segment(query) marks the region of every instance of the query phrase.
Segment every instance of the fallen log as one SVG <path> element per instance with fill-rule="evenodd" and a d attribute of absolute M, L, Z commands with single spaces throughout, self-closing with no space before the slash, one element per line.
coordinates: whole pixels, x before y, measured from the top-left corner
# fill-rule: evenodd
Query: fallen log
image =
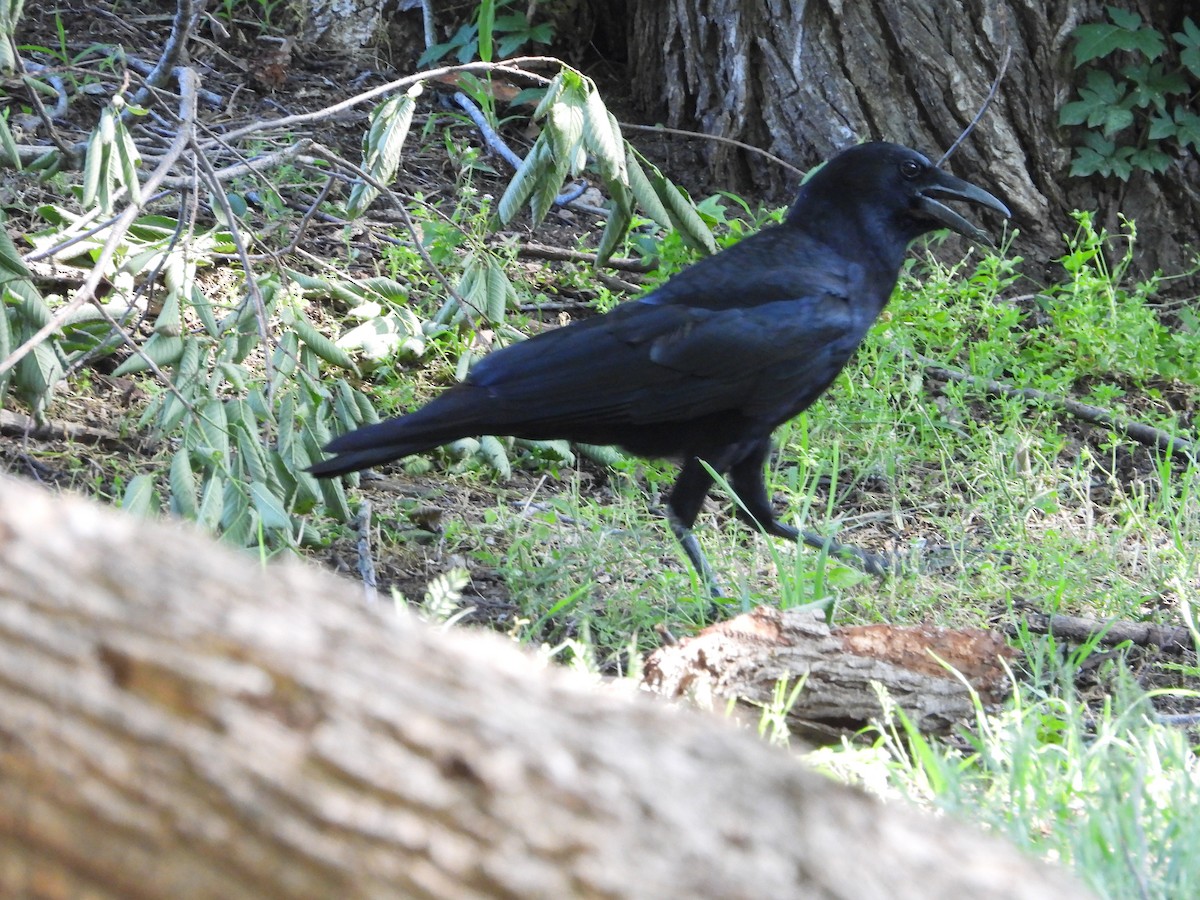
<path fill-rule="evenodd" d="M 738 699 L 753 708 L 771 704 L 779 681 L 804 682 L 787 713 L 789 729 L 810 739 L 823 740 L 858 731 L 873 720 L 885 718 L 884 702 L 900 708 L 921 732 L 939 734 L 975 720 L 977 701 L 992 711 L 1009 694 L 1008 672 L 1002 662 L 1016 655 L 997 632 L 978 629 L 952 629 L 929 626 L 874 625 L 830 627 L 817 611 L 762 608 L 707 628 L 695 636 L 659 648 L 648 657 L 643 668 L 644 687 L 670 698 L 688 697 L 702 707 L 722 709 L 728 699 Z"/>
<path fill-rule="evenodd" d="M 996 837 L 898 805 L 886 805 L 802 769 L 792 757 L 713 717 L 597 688 L 577 675 L 545 668 L 496 635 L 436 631 L 388 609 L 365 608 L 354 588 L 310 566 L 292 563 L 264 567 L 181 527 L 142 520 L 0 477 L 0 895 L 8 897 L 182 898 L 549 897 L 1074 898 L 1086 895 L 1062 873 L 1026 857 Z"/>

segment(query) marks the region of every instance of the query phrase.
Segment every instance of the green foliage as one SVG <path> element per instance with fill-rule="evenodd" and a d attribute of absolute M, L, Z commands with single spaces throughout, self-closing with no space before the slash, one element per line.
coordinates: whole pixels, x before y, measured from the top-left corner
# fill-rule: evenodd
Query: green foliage
<path fill-rule="evenodd" d="M 1190 16 L 1184 19 L 1182 30 L 1171 35 L 1174 43 L 1169 45 L 1164 35 L 1135 13 L 1107 6 L 1109 22 L 1080 25 L 1075 31 L 1074 61 L 1077 68 L 1087 67 L 1077 99 L 1065 104 L 1060 113 L 1060 124 L 1085 128 L 1075 149 L 1071 175 L 1082 177 L 1095 174 L 1127 180 L 1135 170 L 1162 172 L 1171 164 L 1171 152 L 1200 151 L 1200 114 L 1195 101 L 1200 92 L 1200 28 Z M 1115 55 L 1124 62 L 1111 70 L 1097 64 Z"/>
<path fill-rule="evenodd" d="M 422 85 L 418 83 L 404 94 L 387 98 L 372 111 L 369 128 L 363 139 L 363 170 L 378 184 L 389 184 L 393 181 L 399 166 L 403 145 L 408 135 L 415 109 L 415 101 L 422 91 Z M 379 189 L 366 180 L 358 179 L 353 186 L 345 209 L 348 218 L 356 218 L 362 215 L 379 194 Z"/>
<path fill-rule="evenodd" d="M 545 217 L 569 174 L 577 177 L 592 158 L 609 195 L 609 216 L 596 253 L 599 264 L 605 262 L 616 252 L 631 226 L 636 202 L 648 216 L 664 228 L 675 228 L 687 242 L 712 253 L 716 248 L 712 233 L 684 192 L 626 143 L 616 119 L 607 109 L 593 82 L 578 72 L 565 66 L 551 83 L 533 115 L 544 126 L 535 143 L 498 203 L 497 210 L 501 223 L 510 223 L 527 203 L 535 225 Z"/>
<path fill-rule="evenodd" d="M 509 57 L 530 44 L 548 44 L 554 37 L 553 26 L 549 23 L 532 24 L 525 12 L 520 10 L 498 13 L 516 5 L 516 0 L 483 0 L 478 5 L 474 20 L 464 24 L 445 42 L 429 46 L 418 60 L 418 65 L 427 66 L 452 57 L 457 63 L 466 63 L 477 58 L 486 62 Z"/>
<path fill-rule="evenodd" d="M 1090 214 L 1076 213 L 1077 233 L 1065 237 L 1068 252 L 1059 260 L 1065 278 L 1034 293 L 1019 305 L 998 295 L 998 291 L 1014 281 L 1016 260 L 987 255 L 965 279 L 958 269 L 938 271 L 916 290 L 919 302 L 894 306 L 898 334 L 902 332 L 927 355 L 946 362 L 956 362 L 978 375 L 1064 395 L 1082 393 L 1099 402 L 1131 390 L 1153 398 L 1164 381 L 1179 380 L 1200 386 L 1200 329 L 1168 326 L 1154 301 L 1159 279 L 1133 280 L 1129 274 L 1136 246 L 1136 227 L 1126 220 L 1124 233 L 1116 236 L 1096 227 Z"/>

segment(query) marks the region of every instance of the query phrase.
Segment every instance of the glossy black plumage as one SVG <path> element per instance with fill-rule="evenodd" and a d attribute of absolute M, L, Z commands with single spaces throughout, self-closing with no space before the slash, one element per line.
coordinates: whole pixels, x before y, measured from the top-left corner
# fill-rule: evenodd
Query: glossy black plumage
<path fill-rule="evenodd" d="M 841 371 L 892 294 L 909 242 L 926 232 L 947 227 L 976 238 L 984 234 L 940 202 L 940 198 L 977 202 L 1008 216 L 1007 208 L 989 193 L 936 169 L 924 156 L 895 144 L 871 143 L 848 149 L 831 160 L 802 186 L 786 220 L 688 268 L 651 293 L 598 316 L 496 351 L 476 364 L 466 380 L 412 413 L 342 435 L 325 448 L 336 456 L 311 467 L 319 477 L 347 473 L 423 451 L 465 436 L 487 434 L 617 445 L 636 455 L 677 459 L 683 467 L 668 503 L 672 525 L 695 565 L 708 577 L 707 567 L 690 531 L 713 480 L 698 460 L 727 475 L 746 510 L 738 512 L 771 534 L 795 539 L 800 534 L 774 517 L 762 478 L 772 430 L 812 404 Z M 805 534 L 808 543 L 827 544 L 822 538 Z M 873 568 L 870 556 L 859 553 L 860 560 Z"/>

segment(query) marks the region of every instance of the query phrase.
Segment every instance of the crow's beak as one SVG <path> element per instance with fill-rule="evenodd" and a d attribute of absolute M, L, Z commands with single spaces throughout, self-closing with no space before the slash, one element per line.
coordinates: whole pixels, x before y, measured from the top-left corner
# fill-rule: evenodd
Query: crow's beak
<path fill-rule="evenodd" d="M 1007 218 L 1011 216 L 1010 210 L 997 198 L 983 189 L 946 173 L 934 170 L 935 182 L 920 190 L 916 203 L 917 211 L 960 234 L 991 244 L 991 236 L 942 203 L 936 198 L 943 198 L 977 203 L 995 210 Z"/>

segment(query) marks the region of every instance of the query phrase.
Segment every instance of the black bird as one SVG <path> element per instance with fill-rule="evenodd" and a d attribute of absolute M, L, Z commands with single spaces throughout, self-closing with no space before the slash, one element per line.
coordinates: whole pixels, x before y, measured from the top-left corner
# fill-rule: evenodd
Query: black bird
<path fill-rule="evenodd" d="M 984 241 L 987 235 L 941 202 L 948 199 L 979 203 L 1008 217 L 1009 209 L 990 193 L 937 169 L 924 155 L 898 145 L 879 142 L 855 146 L 834 157 L 804 183 L 785 220 L 687 268 L 650 293 L 602 315 L 544 333 L 489 354 L 474 366 L 466 380 L 410 414 L 355 430 L 332 441 L 325 449 L 337 455 L 310 468 L 315 476 L 337 476 L 417 453 L 469 436 L 492 434 L 618 446 L 637 456 L 676 459 L 683 466 L 666 505 L 670 525 L 700 575 L 715 589 L 710 569 L 691 530 L 714 479 L 701 461 L 726 477 L 740 501 L 736 514 L 771 535 L 805 542 L 855 559 L 871 572 L 891 568 L 889 560 L 780 523 L 772 509 L 763 478 L 773 429 L 811 406 L 844 367 L 893 292 L 908 244 L 924 233 L 944 228 Z"/>

